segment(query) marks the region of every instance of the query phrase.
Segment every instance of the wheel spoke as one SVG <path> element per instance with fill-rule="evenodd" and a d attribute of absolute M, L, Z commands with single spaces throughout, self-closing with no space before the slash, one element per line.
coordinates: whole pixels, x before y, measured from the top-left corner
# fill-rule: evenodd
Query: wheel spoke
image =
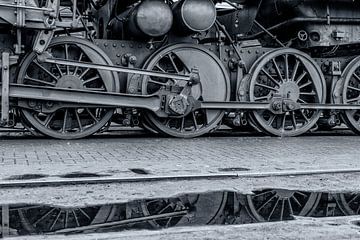
<path fill-rule="evenodd" d="M 255 83 L 255 85 L 260 87 L 265 88 L 276 92 L 279 90 L 275 88 L 270 86 L 259 83 Z"/>
<path fill-rule="evenodd" d="M 286 118 L 287 114 L 285 112 L 283 119 L 282 117 L 282 121 L 281 126 L 282 124 L 281 130 L 284 131 L 285 131 L 286 123 Z"/>
<path fill-rule="evenodd" d="M 293 215 L 294 215 L 294 214 L 291 202 L 289 198 L 287 198 L 287 201 L 289 206 L 290 214 Z"/>
<path fill-rule="evenodd" d="M 273 114 L 272 115 L 268 121 L 267 122 L 268 125 L 271 126 L 273 125 L 274 120 L 275 120 L 277 115 Z"/>
<path fill-rule="evenodd" d="M 280 78 L 282 82 L 285 82 L 283 78 L 282 74 L 277 63 L 276 62 L 275 58 L 273 58 L 272 61 L 274 66 L 279 78 Z"/>
<path fill-rule="evenodd" d="M 302 80 L 307 74 L 307 72 L 303 72 L 297 79 L 295 82 L 295 83 L 299 85 L 299 84 Z"/>
<path fill-rule="evenodd" d="M 74 216 L 77 227 L 80 227 L 80 222 L 79 224 L 78 218 L 74 210 L 71 210 L 73 215 Z"/>
<path fill-rule="evenodd" d="M 192 119 L 196 130 L 198 130 L 199 129 L 196 118 L 195 112 L 192 112 Z"/>
<path fill-rule="evenodd" d="M 280 85 L 280 83 L 271 76 L 270 73 L 268 73 L 265 69 L 261 69 L 262 72 L 265 73 L 266 76 L 275 84 L 279 87 Z"/>
<path fill-rule="evenodd" d="M 298 207 L 302 207 L 302 205 L 297 198 L 296 198 L 293 194 L 292 199 L 294 199 L 294 201 L 300 206 Z"/>
<path fill-rule="evenodd" d="M 276 197 L 276 194 L 275 194 L 271 197 L 257 209 L 256 210 L 256 211 L 260 211 L 262 209 Z"/>
<path fill-rule="evenodd" d="M 360 77 L 355 73 L 353 73 L 353 75 L 357 81 L 360 81 Z"/>
<path fill-rule="evenodd" d="M 29 81 L 39 83 L 41 84 L 50 86 L 55 87 L 56 85 L 55 83 L 49 82 L 34 78 L 28 76 L 27 75 L 24 79 Z"/>
<path fill-rule="evenodd" d="M 79 126 L 80 132 L 83 132 L 83 128 L 80 118 L 79 114 L 77 110 L 78 109 L 74 109 L 75 115 Z"/>
<path fill-rule="evenodd" d="M 64 227 L 65 229 L 69 226 L 68 225 L 69 211 L 67 210 L 65 212 L 65 216 Z"/>
<path fill-rule="evenodd" d="M 63 45 L 65 46 L 65 59 L 68 60 L 69 60 L 69 51 L 68 46 L 69 48 L 68 44 Z M 66 66 L 66 69 L 67 75 L 70 75 L 70 68 L 67 64 Z"/>
<path fill-rule="evenodd" d="M 50 228 L 50 231 L 53 230 L 53 229 L 55 226 L 58 220 L 62 213 L 62 210 L 59 210 L 59 213 L 57 215 Z"/>
<path fill-rule="evenodd" d="M 162 72 L 166 73 L 166 72 L 159 64 L 158 62 L 155 66 L 157 68 Z"/>
<path fill-rule="evenodd" d="M 57 64 L 55 64 L 56 68 L 59 73 L 61 77 L 64 76 L 64 75 L 59 65 Z"/>
<path fill-rule="evenodd" d="M 185 118 L 186 117 L 182 117 L 181 122 L 181 126 L 180 131 L 183 132 L 184 132 Z"/>
<path fill-rule="evenodd" d="M 81 74 L 79 77 L 81 79 L 83 79 L 86 74 L 91 70 L 90 68 L 86 68 Z"/>
<path fill-rule="evenodd" d="M 310 120 L 301 109 L 300 112 L 302 116 L 305 120 L 307 122 L 311 121 Z"/>
<path fill-rule="evenodd" d="M 316 96 L 316 93 L 312 91 L 313 92 L 300 92 L 300 95 L 311 96 Z"/>
<path fill-rule="evenodd" d="M 86 110 L 91 117 L 96 123 L 99 122 L 99 121 L 87 107 Z"/>
<path fill-rule="evenodd" d="M 360 195 L 357 195 L 357 194 L 347 203 L 350 204 L 356 199 L 360 196 Z"/>
<path fill-rule="evenodd" d="M 283 221 L 284 210 L 285 204 L 285 199 L 282 199 L 281 208 L 280 217 L 280 221 Z"/>
<path fill-rule="evenodd" d="M 57 81 L 59 79 L 47 69 L 43 66 L 36 61 L 38 60 L 36 60 L 32 62 L 37 66 L 44 72 L 52 78 Z"/>
<path fill-rule="evenodd" d="M 266 191 L 255 195 L 252 197 L 257 197 L 268 194 L 269 193 L 273 193 L 273 190 L 268 190 L 270 191 Z"/>
<path fill-rule="evenodd" d="M 74 70 L 73 74 L 75 77 L 79 69 L 79 66 L 76 66 Z M 78 60 L 80 63 L 84 55 L 83 52 L 81 52 Z"/>
<path fill-rule="evenodd" d="M 47 212 L 40 218 L 31 225 L 35 226 L 43 220 L 50 214 L 57 209 L 53 208 L 51 209 Z"/>
<path fill-rule="evenodd" d="M 81 208 L 77 209 L 89 220 L 91 220 L 90 216 L 83 210 Z"/>
<path fill-rule="evenodd" d="M 267 220 L 269 221 L 270 220 L 272 216 L 275 211 L 280 199 L 278 198 L 273 208 L 272 209 L 272 210 L 269 215 Z"/>
<path fill-rule="evenodd" d="M 63 122 L 62 133 L 65 133 L 66 131 L 66 127 L 68 115 L 68 109 L 66 109 L 65 112 Z"/>
<path fill-rule="evenodd" d="M 311 80 L 310 82 L 309 80 L 308 82 L 300 86 L 299 85 L 299 89 L 301 89 L 306 87 L 312 84 Z"/>
<path fill-rule="evenodd" d="M 288 54 L 286 54 L 284 55 L 285 63 L 285 81 L 288 82 L 289 80 L 289 65 L 288 58 Z"/>
<path fill-rule="evenodd" d="M 294 112 L 291 112 L 291 114 L 292 118 L 291 118 L 294 129 L 295 130 L 297 130 L 297 126 L 296 117 Z"/>
<path fill-rule="evenodd" d="M 44 123 L 44 126 L 47 127 L 48 127 L 51 122 L 51 121 L 54 117 L 56 112 L 54 112 L 49 115 L 47 117 Z"/>
<path fill-rule="evenodd" d="M 83 81 L 83 85 L 85 86 L 87 84 L 99 79 L 101 79 L 100 76 L 97 76 L 93 77 L 87 80 Z"/>
<path fill-rule="evenodd" d="M 167 55 L 170 60 L 173 67 L 177 74 L 178 73 L 180 72 L 178 68 L 175 63 L 171 53 L 170 53 Z"/>
<path fill-rule="evenodd" d="M 351 86 L 348 86 L 348 90 L 349 89 L 360 92 L 360 88 L 356 88 Z"/>
<path fill-rule="evenodd" d="M 296 61 L 293 72 L 290 82 L 291 80 L 292 82 L 295 81 L 296 76 L 300 63 L 300 62 L 297 58 Z"/>

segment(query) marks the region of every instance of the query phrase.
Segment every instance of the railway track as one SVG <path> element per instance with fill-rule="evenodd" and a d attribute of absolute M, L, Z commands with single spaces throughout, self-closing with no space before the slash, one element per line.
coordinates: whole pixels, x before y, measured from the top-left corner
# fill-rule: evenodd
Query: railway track
<path fill-rule="evenodd" d="M 4 181 L 0 182 L 0 188 L 22 188 L 45 187 L 53 187 L 73 185 L 89 185 L 100 184 L 123 183 L 139 183 L 150 182 L 173 181 L 189 181 L 212 180 L 237 179 L 246 178 L 262 178 L 275 177 L 298 176 L 323 175 L 326 174 L 347 174 L 360 173 L 360 168 L 353 169 L 339 169 L 317 170 L 304 170 L 284 171 L 262 172 L 237 173 L 227 174 L 214 174 L 192 175 L 158 176 L 134 177 L 127 177 L 123 178 L 119 177 L 93 177 L 66 179 L 44 180 L 26 180 Z"/>

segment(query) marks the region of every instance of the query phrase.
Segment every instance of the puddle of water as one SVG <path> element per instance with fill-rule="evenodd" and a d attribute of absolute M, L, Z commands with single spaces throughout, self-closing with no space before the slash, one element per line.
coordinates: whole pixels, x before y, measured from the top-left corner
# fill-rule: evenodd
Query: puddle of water
<path fill-rule="evenodd" d="M 1 207 L 0 220 L 2 226 L 7 226 L 2 232 L 7 235 L 29 235 L 50 233 L 61 234 L 68 234 L 96 232 L 119 231 L 133 229 L 158 229 L 179 226 L 196 226 L 216 224 L 238 224 L 292 220 L 294 216 L 313 217 L 324 217 L 354 215 L 358 215 L 360 208 L 360 194 L 352 193 L 340 193 L 336 194 L 285 190 L 281 189 L 267 189 L 255 192 L 251 195 L 246 195 L 235 192 L 214 192 L 198 194 L 186 194 L 172 198 L 144 199 L 120 204 L 102 205 L 79 208 L 63 208 L 58 206 L 42 205 L 5 205 Z M 360 221 L 353 223 L 359 226 Z M 3 220 L 2 216 L 9 216 Z"/>
<path fill-rule="evenodd" d="M 7 178 L 4 179 L 6 180 L 28 180 L 39 179 L 48 177 L 48 175 L 42 174 L 25 174 L 21 175 L 14 175 Z"/>
<path fill-rule="evenodd" d="M 250 171 L 250 169 L 248 168 L 237 167 L 234 167 L 230 168 L 219 168 L 218 170 L 221 172 L 229 172 L 244 171 Z"/>
<path fill-rule="evenodd" d="M 63 174 L 65 175 L 61 175 L 58 177 L 65 178 L 95 178 L 100 177 L 109 176 L 111 175 L 102 175 L 95 173 L 78 172 L 72 172 L 74 173 Z"/>
<path fill-rule="evenodd" d="M 133 172 L 134 173 L 142 175 L 149 175 L 150 173 L 148 170 L 140 168 L 130 168 L 129 170 Z"/>

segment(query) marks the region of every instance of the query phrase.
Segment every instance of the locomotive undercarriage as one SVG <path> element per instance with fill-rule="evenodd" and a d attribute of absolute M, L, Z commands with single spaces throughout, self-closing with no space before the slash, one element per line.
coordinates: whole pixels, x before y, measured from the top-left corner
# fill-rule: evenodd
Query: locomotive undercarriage
<path fill-rule="evenodd" d="M 344 123 L 356 132 L 360 133 L 360 86 L 359 59 L 351 48 L 357 48 L 357 42 L 335 47 L 331 53 L 322 50 L 330 47 L 315 46 L 305 47 L 285 46 L 281 34 L 279 39 L 257 21 L 255 25 L 273 39 L 266 43 L 263 38 L 246 40 L 232 36 L 232 32 L 228 32 L 226 23 L 216 20 L 209 29 L 176 35 L 175 28 L 167 34 L 145 40 L 128 38 L 139 31 L 131 26 L 123 39 L 106 39 L 112 35 L 110 30 L 102 30 L 103 40 L 93 32 L 102 27 L 89 21 L 90 17 L 80 13 L 77 1 L 70 2 L 63 9 L 61 2 L 44 3 L 47 7 L 28 6 L 26 2 L 7 5 L 0 2 L 0 7 L 33 12 L 34 18 L 24 14 L 25 20 L 18 17 L 16 21 L 34 22 L 32 27 L 35 33 L 32 38 L 25 36 L 21 28 L 8 27 L 17 42 L 14 49 L 6 44 L 2 47 L 1 126 L 14 127 L 19 121 L 32 130 L 55 138 L 66 139 L 82 138 L 103 130 L 113 121 L 128 126 L 140 126 L 162 134 L 184 138 L 201 136 L 225 124 L 233 128 L 250 126 L 275 136 L 295 136 L 321 128 L 332 128 Z M 24 47 L 24 39 L 34 43 Z M 141 11 L 141 3 L 133 11 Z M 303 34 L 296 41 L 304 41 Z M 4 20 L 14 19 L 11 15 Z M 45 24 L 39 24 L 42 17 Z M 340 48 L 344 53 L 338 56 Z M 109 5 L 117 1 L 108 1 Z"/>

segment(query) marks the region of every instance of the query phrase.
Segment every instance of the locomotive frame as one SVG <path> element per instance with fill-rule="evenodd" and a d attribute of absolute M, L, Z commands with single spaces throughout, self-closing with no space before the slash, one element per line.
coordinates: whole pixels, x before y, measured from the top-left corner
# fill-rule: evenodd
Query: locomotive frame
<path fill-rule="evenodd" d="M 356 93 L 360 93 L 358 70 L 360 61 L 350 48 L 357 49 L 357 42 L 352 40 L 352 36 L 338 30 L 331 32 L 331 41 L 327 33 L 328 29 L 314 33 L 314 23 L 332 27 L 330 9 L 325 24 L 323 18 L 297 17 L 282 21 L 283 15 L 275 25 L 269 26 L 262 20 L 267 10 L 261 11 L 261 7 L 270 5 L 272 1 L 231 2 L 225 0 L 232 9 L 218 12 L 208 28 L 200 29 L 198 21 L 187 23 L 184 19 L 172 29 L 158 36 L 150 36 L 151 26 L 145 25 L 148 29 L 143 30 L 127 22 L 142 6 L 142 2 L 130 2 L 123 10 L 127 15 L 115 16 L 113 21 L 121 21 L 122 39 L 113 36 L 119 27 L 115 24 L 111 25 L 112 8 L 118 5 L 117 1 L 92 1 L 88 3 L 75 0 L 71 1 L 50 0 L 46 1 L 22 0 L 14 1 L 0 0 L 0 25 L 12 33 L 4 36 L 1 64 L 2 73 L 1 90 L 1 126 L 12 127 L 20 120 L 26 126 L 54 138 L 71 139 L 85 137 L 103 129 L 109 121 L 120 121 L 129 125 L 140 122 L 143 127 L 175 137 L 198 137 L 214 129 L 223 121 L 234 128 L 250 123 L 254 127 L 269 134 L 281 136 L 296 136 L 317 128 L 318 124 L 330 128 L 344 122 L 356 132 L 360 132 L 358 112 L 360 97 Z M 286 42 L 287 35 L 275 30 L 291 23 L 307 22 L 297 33 L 297 39 Z M 173 7 L 174 17 L 181 4 L 205 5 L 204 10 L 210 17 L 213 2 L 208 0 L 183 0 L 178 3 L 165 2 Z M 348 24 L 356 28 L 357 18 L 347 19 L 336 16 L 333 24 Z M 285 10 L 293 3 L 303 13 L 303 1 L 283 1 Z M 318 0 L 309 1 L 311 7 L 318 6 Z M 163 12 L 165 7 L 161 0 L 158 8 Z M 100 23 L 108 20 L 107 28 Z M 346 53 L 337 57 L 339 50 Z M 260 30 L 256 33 L 252 33 L 254 27 Z M 115 111 L 119 119 L 112 118 Z M 335 1 L 328 0 L 328 7 Z M 181 12 L 183 19 L 186 14 Z"/>

